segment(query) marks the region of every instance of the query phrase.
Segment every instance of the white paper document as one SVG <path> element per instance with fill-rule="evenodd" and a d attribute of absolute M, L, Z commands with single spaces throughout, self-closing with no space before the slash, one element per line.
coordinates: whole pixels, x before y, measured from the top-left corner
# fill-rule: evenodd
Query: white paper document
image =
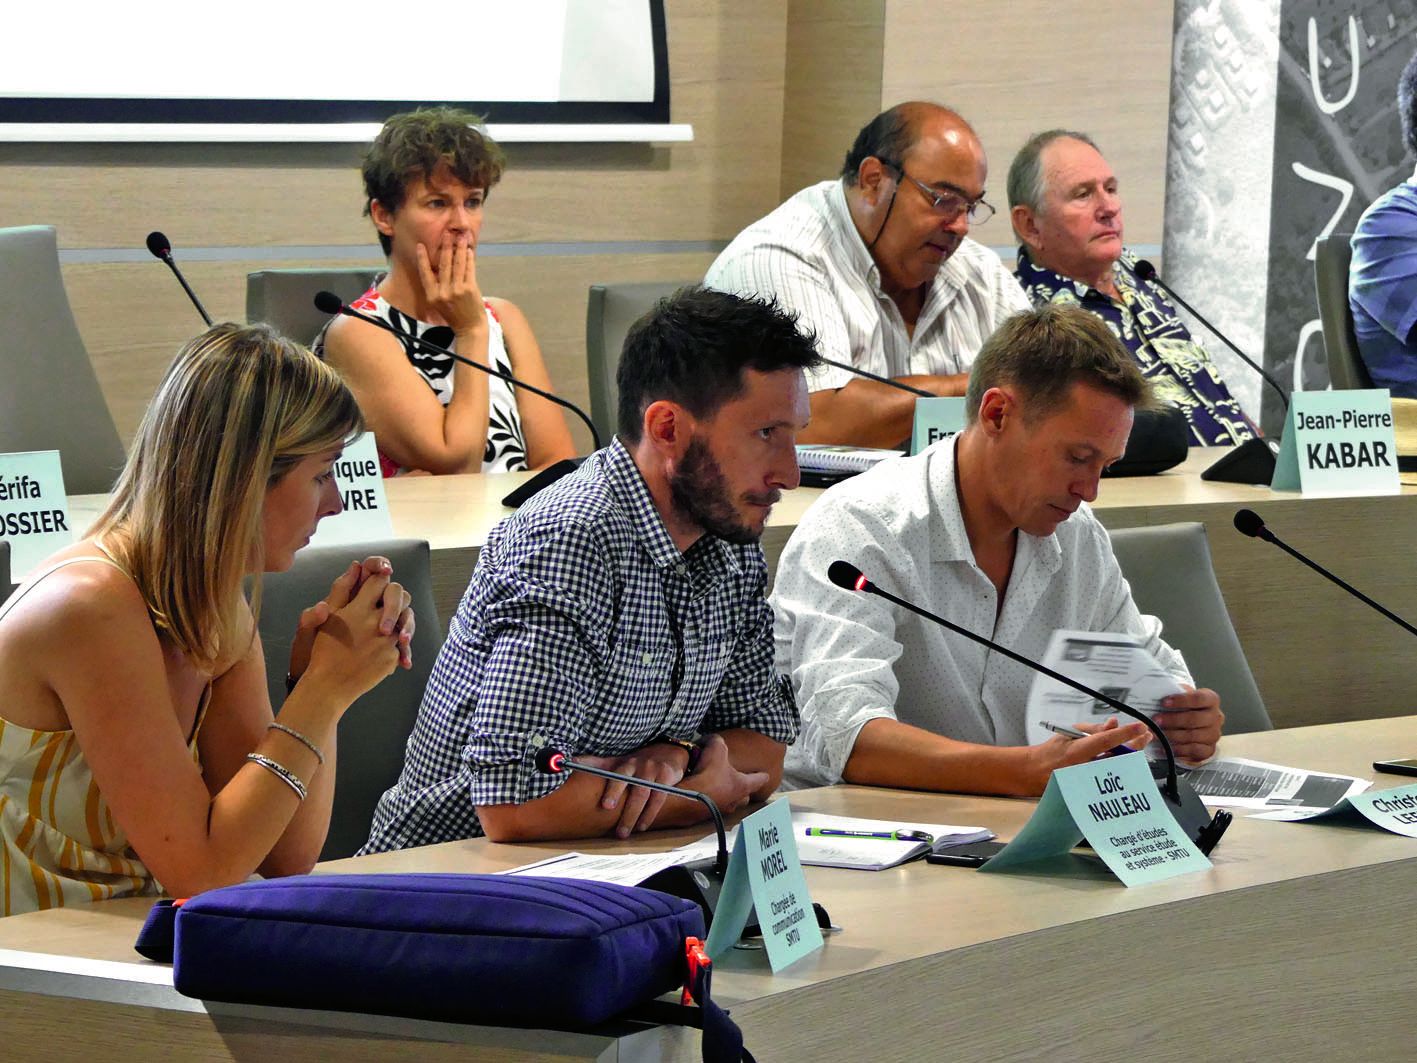
<path fill-rule="evenodd" d="M 795 810 L 792 814 L 792 829 L 800 861 L 805 865 L 877 871 L 896 866 L 932 850 L 938 851 L 950 846 L 991 839 L 995 833 L 983 827 L 923 823 L 838 816 Z M 806 835 L 809 828 L 863 832 L 914 831 L 930 836 L 931 842 L 855 837 L 827 837 Z M 716 837 L 709 836 L 678 851 L 693 853 L 693 858 L 710 857 L 716 852 Z M 737 829 L 729 833 L 729 849 L 733 846 Z"/>
<path fill-rule="evenodd" d="M 1320 772 L 1240 758 L 1217 758 L 1200 767 L 1187 771 L 1185 777 L 1207 805 L 1260 810 L 1263 814 L 1255 818 L 1287 819 L 1330 808 L 1349 796 L 1366 791 L 1371 785 L 1370 781 L 1351 776 Z"/>
<path fill-rule="evenodd" d="M 679 849 L 668 852 L 641 854 L 587 854 L 572 852 L 552 857 L 503 872 L 503 874 L 537 877 L 554 877 L 613 883 L 623 885 L 636 885 L 662 870 L 697 858 L 698 854 Z M 706 855 L 716 855 L 716 843 Z"/>
<path fill-rule="evenodd" d="M 1183 689 L 1174 677 L 1167 673 L 1139 640 L 1126 634 L 1059 630 L 1054 632 L 1042 661 L 1045 666 L 1150 716 L 1163 710 L 1159 700 Z M 1031 687 L 1026 713 L 1028 742 L 1038 744 L 1054 736 L 1042 723 L 1046 721 L 1067 727 L 1079 723 L 1100 724 L 1117 715 L 1120 723 L 1131 722 L 1108 705 L 1044 675 L 1037 674 Z M 1148 756 L 1163 755 L 1148 745 Z"/>

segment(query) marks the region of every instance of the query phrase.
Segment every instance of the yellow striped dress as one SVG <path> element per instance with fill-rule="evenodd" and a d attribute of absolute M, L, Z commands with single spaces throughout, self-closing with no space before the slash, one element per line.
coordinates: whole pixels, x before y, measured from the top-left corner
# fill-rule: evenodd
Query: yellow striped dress
<path fill-rule="evenodd" d="M 159 893 L 161 888 L 131 848 L 98 788 L 72 730 L 37 731 L 0 719 L 0 900 L 5 915 L 114 897 Z M 60 568 L 79 562 L 100 562 L 123 568 L 105 557 L 74 557 L 61 562 L 36 576 L 0 607 L 0 620 L 38 582 Z M 210 685 L 204 693 L 188 748 L 197 759 L 196 739 L 207 705 Z"/>

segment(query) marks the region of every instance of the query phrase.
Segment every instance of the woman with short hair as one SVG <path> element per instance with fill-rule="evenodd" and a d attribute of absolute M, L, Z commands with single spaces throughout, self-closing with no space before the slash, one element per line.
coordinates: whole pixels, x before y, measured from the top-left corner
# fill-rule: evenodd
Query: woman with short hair
<path fill-rule="evenodd" d="M 410 471 L 453 473 L 539 468 L 574 455 L 571 438 L 560 409 L 548 401 L 419 344 L 422 339 L 548 391 L 552 387 L 535 337 L 523 313 L 511 302 L 483 296 L 477 275 L 476 254 L 487 196 L 502 174 L 506 160 L 499 146 L 476 127 L 476 116 L 446 107 L 396 115 L 386 122 L 363 162 L 367 215 L 373 219 L 390 271 L 351 306 L 384 320 L 395 333 L 346 315 L 334 319 L 316 340 L 313 348 L 343 375 L 357 398 L 378 443 L 385 476 Z"/>

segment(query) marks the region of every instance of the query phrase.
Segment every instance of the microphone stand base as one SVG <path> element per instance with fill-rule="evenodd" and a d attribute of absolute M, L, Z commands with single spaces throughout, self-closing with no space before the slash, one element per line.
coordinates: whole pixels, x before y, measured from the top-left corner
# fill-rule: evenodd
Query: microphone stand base
<path fill-rule="evenodd" d="M 1182 775 L 1177 778 L 1178 800 L 1174 800 L 1165 790 L 1165 762 L 1153 761 L 1151 767 L 1167 807 L 1188 838 L 1194 842 L 1203 854 L 1208 855 L 1214 849 L 1234 818 L 1229 811 L 1222 809 L 1212 814 L 1194 789 Z"/>
<path fill-rule="evenodd" d="M 1270 485 L 1276 466 L 1278 442 L 1267 439 L 1254 438 L 1236 446 L 1200 474 L 1203 481 L 1260 485 Z"/>
<path fill-rule="evenodd" d="M 706 930 L 711 925 L 723 884 L 723 873 L 718 870 L 718 861 L 714 858 L 708 858 L 663 869 L 638 884 L 643 887 L 695 902 L 703 912 Z"/>

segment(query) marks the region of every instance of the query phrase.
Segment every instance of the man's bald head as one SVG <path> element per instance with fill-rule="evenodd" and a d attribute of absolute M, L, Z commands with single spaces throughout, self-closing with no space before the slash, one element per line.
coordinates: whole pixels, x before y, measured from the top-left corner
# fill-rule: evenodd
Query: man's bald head
<path fill-rule="evenodd" d="M 856 185 L 861 164 L 865 159 L 873 157 L 898 168 L 923 137 L 937 137 L 982 153 L 977 135 L 970 124 L 957 112 L 940 104 L 927 101 L 906 101 L 880 113 L 861 129 L 844 160 L 841 176 L 847 186 Z"/>

